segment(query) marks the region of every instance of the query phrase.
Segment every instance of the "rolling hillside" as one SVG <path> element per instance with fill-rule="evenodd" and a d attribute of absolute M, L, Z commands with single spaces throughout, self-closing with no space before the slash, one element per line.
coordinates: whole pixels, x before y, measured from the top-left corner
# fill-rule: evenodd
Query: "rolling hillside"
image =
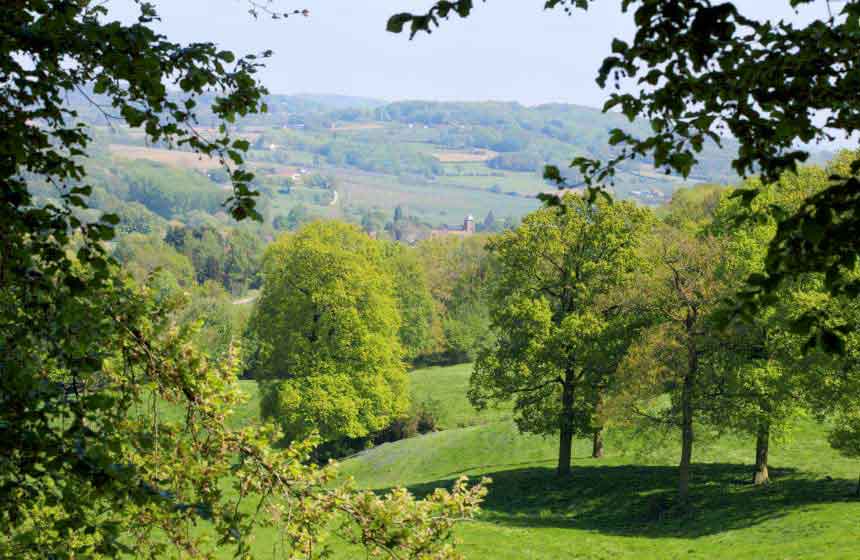
<path fill-rule="evenodd" d="M 594 108 L 557 104 L 528 107 L 513 102 L 449 103 L 410 101 L 391 103 L 368 99 L 321 95 L 275 96 L 267 98 L 268 113 L 249 116 L 236 124 L 233 133 L 251 143 L 245 162 L 257 177 L 255 186 L 263 195 L 259 203 L 270 223 L 297 206 L 306 206 L 316 216 L 335 217 L 360 222 L 370 212 L 389 214 L 398 206 L 409 209 L 409 215 L 430 227 L 459 223 L 470 213 L 480 220 L 490 212 L 498 219 L 518 218 L 538 208 L 537 194 L 555 189 L 541 178 L 545 164 L 558 165 L 574 186 L 582 179 L 567 166 L 573 157 L 586 156 L 606 160 L 615 153 L 607 144 L 610 130 L 620 126 L 646 135 L 644 123 L 629 124 L 619 114 L 604 114 Z M 165 146 L 147 144 L 140 130 L 118 126 L 106 127 L 102 116 L 82 98 L 72 98 L 83 119 L 93 125 L 98 137 L 89 166 L 100 193 L 101 209 L 121 208 L 123 201 L 138 202 L 163 217 L 187 222 L 196 210 L 217 214 L 218 206 L 229 194 L 229 181 L 216 162 Z M 623 164 L 613 186 L 616 195 L 656 206 L 668 200 L 675 189 L 697 182 L 734 182 L 728 152 L 709 145 L 690 179 L 664 175 L 645 160 Z M 126 170 L 140 169 L 146 164 L 152 185 L 170 184 L 172 189 L 206 182 L 217 203 L 172 205 L 170 216 L 163 206 L 152 207 L 153 187 L 144 196 L 134 189 L 138 177 L 129 178 Z M 199 133 L 207 137 L 216 133 L 208 113 L 211 100 L 202 99 Z M 326 182 L 311 182 L 314 176 L 326 177 Z"/>
<path fill-rule="evenodd" d="M 480 520 L 460 526 L 456 535 L 467 560 L 488 559 L 660 559 L 690 558 L 791 559 L 855 559 L 859 529 L 860 503 L 854 494 L 859 463 L 839 456 L 826 444 L 823 427 L 808 419 L 797 424 L 788 440 L 772 445 L 771 474 L 775 482 L 765 487 L 752 487 L 749 482 L 753 440 L 729 436 L 697 440 L 693 491 L 695 512 L 688 519 L 666 516 L 663 506 L 675 491 L 678 448 L 675 433 L 646 437 L 627 431 L 608 431 L 604 460 L 589 459 L 590 441 L 576 441 L 573 474 L 566 480 L 554 476 L 556 439 L 518 434 L 508 410 L 473 411 L 465 396 L 471 365 L 418 370 L 411 373 L 413 400 L 435 406 L 442 431 L 375 447 L 341 463 L 340 474 L 354 477 L 359 486 L 383 491 L 394 486 L 405 486 L 420 496 L 465 474 L 473 478 L 489 475 L 493 480 Z M 232 420 L 236 426 L 255 421 L 260 411 L 256 381 L 240 382 L 249 399 Z M 334 540 L 335 558 L 349 559 L 365 553 Z M 254 548 L 265 557 L 277 536 L 265 530 Z"/>
<path fill-rule="evenodd" d="M 469 366 L 416 371 L 412 374 L 414 398 L 441 402 L 441 422 L 451 429 L 377 447 L 343 463 L 342 472 L 355 477 L 359 485 L 379 489 L 404 484 L 420 495 L 463 474 L 494 478 L 480 521 L 463 526 L 458 533 L 466 558 L 523 559 L 580 558 L 585 559 L 666 558 L 856 558 L 856 543 L 860 533 L 860 502 L 853 496 L 859 463 L 839 457 L 826 443 L 823 428 L 811 420 L 798 423 L 789 440 L 772 446 L 772 484 L 759 489 L 748 484 L 754 442 L 747 439 L 729 436 L 696 442 L 693 494 L 695 509 L 691 518 L 662 517 L 662 505 L 675 489 L 678 448 L 675 434 L 667 434 L 662 440 L 646 439 L 629 432 L 609 431 L 606 459 L 589 459 L 589 441 L 576 442 L 573 476 L 563 481 L 554 476 L 555 440 L 518 434 L 506 411 L 472 412 L 465 398 Z M 350 552 L 342 550 L 341 557 L 350 558 Z"/>

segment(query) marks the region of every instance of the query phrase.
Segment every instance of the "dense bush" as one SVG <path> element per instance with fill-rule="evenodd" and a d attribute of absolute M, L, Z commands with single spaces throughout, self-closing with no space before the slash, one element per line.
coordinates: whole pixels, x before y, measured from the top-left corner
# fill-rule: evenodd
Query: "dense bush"
<path fill-rule="evenodd" d="M 441 403 L 431 399 L 417 403 L 413 403 L 408 414 L 395 420 L 383 430 L 373 436 L 372 440 L 373 444 L 379 444 L 397 441 L 432 432 L 437 431 L 438 417 Z"/>

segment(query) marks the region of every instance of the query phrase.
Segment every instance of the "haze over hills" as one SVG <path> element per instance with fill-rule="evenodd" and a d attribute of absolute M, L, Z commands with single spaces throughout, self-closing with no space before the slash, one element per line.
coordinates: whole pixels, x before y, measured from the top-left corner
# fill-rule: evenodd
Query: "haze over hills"
<path fill-rule="evenodd" d="M 607 143 L 610 130 L 619 127 L 646 135 L 648 128 L 644 122 L 630 124 L 623 116 L 577 105 L 549 104 L 530 107 L 513 102 L 384 101 L 379 99 L 323 94 L 269 95 L 266 113 L 250 115 L 235 124 L 235 134 L 251 142 L 246 159 L 262 195 L 260 204 L 269 224 L 295 210 L 311 216 L 337 217 L 365 224 L 368 230 L 382 229 L 398 206 L 406 211 L 413 223 L 411 238 L 426 236 L 431 228 L 460 223 L 467 216 L 517 219 L 540 206 L 536 195 L 557 188 L 542 179 L 544 165 L 552 164 L 560 167 L 571 185 L 581 184 L 579 175 L 567 166 L 576 155 L 608 160 L 615 152 Z M 161 145 L 145 145 L 141 131 L 106 125 L 102 110 L 80 94 L 72 99 L 82 119 L 99 129 L 100 156 L 89 162 L 101 181 L 106 207 L 119 207 L 121 200 L 137 202 L 162 218 L 187 221 L 189 213 L 217 211 L 217 199 L 226 198 L 227 178 L 215 164 Z M 729 165 L 731 146 L 724 150 L 712 144 L 703 151 L 701 162 L 688 179 L 661 173 L 646 160 L 625 163 L 612 186 L 617 196 L 652 206 L 666 202 L 677 188 L 694 183 L 731 183 L 737 180 Z M 215 132 L 210 98 L 205 98 L 198 108 L 201 134 Z M 162 190 L 173 192 L 167 199 L 181 195 L 182 203 L 165 202 Z M 148 188 L 129 188 L 143 180 Z"/>
<path fill-rule="evenodd" d="M 387 0 L 340 2 L 157 0 L 21 0 L 0 4 L 0 241 L 0 559 L 91 558 L 379 558 L 452 560 L 729 558 L 763 560 L 860 558 L 860 227 L 859 0 L 761 0 L 491 2 L 470 0 Z"/>

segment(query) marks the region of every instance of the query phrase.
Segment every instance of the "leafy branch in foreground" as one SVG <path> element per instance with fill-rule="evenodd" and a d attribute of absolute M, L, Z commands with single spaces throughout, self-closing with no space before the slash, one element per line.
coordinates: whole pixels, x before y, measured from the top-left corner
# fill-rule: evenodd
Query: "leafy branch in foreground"
<path fill-rule="evenodd" d="M 109 123 L 115 121 L 143 130 L 148 141 L 187 147 L 205 156 L 215 157 L 228 171 L 233 183 L 233 194 L 225 203 L 234 218 L 258 217 L 250 182 L 254 175 L 241 168 L 248 141 L 232 137 L 228 127 L 237 117 L 267 109 L 261 100 L 266 91 L 256 80 L 256 74 L 269 52 L 239 58 L 211 43 L 176 44 L 152 30 L 159 17 L 150 3 L 140 2 L 138 19 L 129 25 L 107 20 L 108 12 L 103 3 L 25 0 L 0 6 L 0 74 L 5 77 L 0 107 L 0 198 L 0 231 L 7 242 L 0 253 L 3 268 L 18 272 L 33 267 L 36 259 L 49 275 L 55 270 L 73 270 L 64 250 L 72 235 L 81 236 L 77 258 L 103 272 L 108 261 L 99 242 L 112 238 L 117 216 L 105 215 L 96 223 L 84 223 L 80 217 L 93 187 L 87 183 L 84 161 L 91 138 L 87 128 L 65 101 L 70 93 L 78 93 L 97 106 Z M 199 131 L 195 108 L 201 96 L 213 96 L 212 113 L 222 124 L 211 138 Z M 36 179 L 55 185 L 56 201 L 36 206 L 27 183 Z M 25 249 L 13 241 L 24 237 L 30 240 Z M 73 274 L 65 276 L 68 281 L 80 283 Z"/>
<path fill-rule="evenodd" d="M 114 558 L 123 554 L 141 558 L 216 558 L 224 548 L 233 548 L 236 558 L 251 558 L 256 529 L 269 526 L 280 530 L 282 556 L 325 557 L 324 535 L 339 522 L 355 542 L 398 558 L 457 558 L 449 539 L 454 522 L 474 515 L 486 490 L 459 481 L 451 492 L 440 491 L 426 500 L 416 500 L 401 490 L 383 498 L 334 484 L 332 468 L 321 469 L 307 461 L 314 440 L 280 450 L 269 446 L 278 435 L 271 427 L 230 428 L 230 416 L 242 399 L 236 376 L 239 366 L 235 350 L 213 365 L 191 343 L 194 326 L 178 326 L 181 302 L 132 285 L 118 271 L 103 242 L 112 239 L 119 218 L 109 214 L 92 223 L 83 219 L 91 189 L 84 164 L 91 135 L 65 100 L 70 91 L 86 96 L 108 118 L 143 130 L 148 141 L 188 147 L 199 154 L 214 157 L 231 173 L 234 194 L 226 203 L 235 219 L 257 218 L 251 174 L 241 168 L 248 141 L 231 137 L 229 126 L 237 117 L 263 110 L 264 89 L 256 80 L 260 57 L 238 57 L 209 43 L 176 44 L 151 29 L 158 18 L 151 3 L 140 1 L 137 21 L 129 25 L 109 20 L 103 1 L 22 0 L 0 5 L 0 130 L 0 366 L 0 558 Z M 212 111 L 221 124 L 213 139 L 198 130 L 195 108 L 200 97 L 213 95 Z M 36 200 L 30 188 L 35 181 L 46 181 L 58 189 L 54 200 Z"/>
<path fill-rule="evenodd" d="M 432 33 L 432 28 L 440 26 L 440 19 L 448 19 L 450 15 L 455 14 L 462 18 L 470 17 L 475 4 L 475 0 L 441 0 L 432 5 L 426 13 L 416 14 L 405 12 L 396 14 L 390 17 L 387 23 L 387 31 L 395 33 L 401 33 L 406 25 L 410 24 L 410 40 L 420 32 Z M 588 3 L 595 0 L 545 0 L 543 9 L 550 9 L 558 6 L 563 7 L 566 12 L 570 14 L 571 6 L 587 10 Z"/>
<path fill-rule="evenodd" d="M 258 1 L 256 0 L 247 0 L 248 4 L 248 13 L 255 18 L 265 15 L 274 20 L 278 20 L 288 18 L 292 16 L 301 15 L 305 17 L 309 17 L 311 12 L 307 9 L 279 10 L 272 8 L 273 0 Z"/>
<path fill-rule="evenodd" d="M 112 557 L 122 553 L 157 559 L 170 551 L 186 558 L 215 558 L 220 550 L 231 547 L 239 558 L 252 558 L 254 537 L 262 527 L 277 530 L 281 536 L 276 548 L 281 557 L 321 557 L 325 552 L 325 537 L 334 528 L 349 541 L 400 558 L 458 558 L 450 542 L 453 525 L 474 516 L 486 491 L 482 484 L 469 487 L 461 478 L 450 493 L 441 489 L 423 501 L 401 489 L 382 497 L 337 483 L 333 464 L 321 469 L 308 460 L 318 437 L 277 450 L 269 444 L 282 436 L 270 425 L 231 429 L 231 415 L 244 399 L 236 378 L 240 367 L 237 351 L 213 365 L 190 342 L 195 327 L 175 325 L 181 301 L 153 298 L 149 291 L 118 283 L 76 297 L 60 297 L 26 316 L 26 325 L 0 324 L 4 337 L 17 334 L 33 345 L 29 349 L 4 345 L 3 409 L 0 415 L 0 442 L 7 451 L 0 465 L 0 556 L 20 558 Z M 53 327 L 78 334 L 58 338 L 59 348 L 27 331 L 50 332 Z M 32 396 L 11 393 L 11 382 L 28 388 Z"/>
<path fill-rule="evenodd" d="M 860 22 L 860 0 L 845 0 L 837 13 L 828 2 L 827 16 L 802 24 L 750 18 L 734 2 L 621 0 L 622 11 L 632 12 L 637 31 L 631 43 L 614 38 L 611 52 L 598 71 L 597 83 L 602 87 L 615 86 L 603 110 L 619 110 L 631 120 L 646 119 L 651 125 L 653 134 L 640 138 L 619 128 L 611 131 L 609 143 L 618 148 L 618 155 L 605 163 L 585 157 L 574 158 L 571 165 L 582 173 L 588 186 L 600 189 L 613 180 L 618 165 L 636 158 L 650 159 L 658 169 L 688 177 L 698 161 L 698 156 L 709 142 L 722 146 L 728 138 L 738 141 L 732 164 L 741 177 L 759 174 L 766 186 L 808 159 L 810 143 L 850 137 L 860 126 L 860 105 L 855 92 L 860 73 L 860 48 L 856 40 Z M 860 285 L 844 274 L 857 266 L 860 215 L 856 214 L 860 163 L 856 162 L 834 176 L 828 189 L 811 197 L 795 214 L 779 216 L 778 231 L 769 249 L 764 272 L 748 281 L 748 288 L 740 293 L 738 311 L 747 316 L 766 306 L 784 280 L 812 271 L 826 273 L 828 290 L 835 296 L 858 294 Z M 412 35 L 430 30 L 451 12 L 467 18 L 474 8 L 471 0 L 436 3 L 425 15 L 398 14 L 389 19 L 388 31 L 399 32 L 409 23 Z M 839 350 L 841 333 L 829 327 L 824 317 L 812 314 L 800 318 L 795 326 L 830 350 Z M 588 9 L 587 0 L 548 1 L 544 8 Z M 788 0 L 785 5 L 794 10 L 815 0 Z M 739 191 L 737 195 L 747 204 L 758 194 L 754 191 Z"/>

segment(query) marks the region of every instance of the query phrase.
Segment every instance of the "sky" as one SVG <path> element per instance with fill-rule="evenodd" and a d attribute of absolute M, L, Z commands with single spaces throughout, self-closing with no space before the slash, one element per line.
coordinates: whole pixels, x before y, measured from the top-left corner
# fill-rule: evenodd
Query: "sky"
<path fill-rule="evenodd" d="M 311 16 L 275 21 L 265 18 L 254 20 L 247 12 L 247 0 L 152 0 L 162 17 L 159 30 L 176 42 L 211 41 L 240 55 L 272 49 L 274 54 L 260 78 L 272 93 L 329 93 L 379 98 L 385 100 L 414 99 L 437 100 L 493 100 L 516 101 L 529 105 L 551 102 L 563 102 L 600 108 L 608 95 L 595 84 L 595 76 L 613 37 L 629 38 L 633 31 L 632 15 L 619 12 L 620 0 L 598 0 L 588 12 L 577 11 L 570 17 L 560 10 L 543 11 L 544 0 L 491 0 L 477 3 L 472 16 L 464 21 L 454 17 L 430 36 L 422 34 L 410 42 L 407 33 L 396 35 L 384 31 L 388 16 L 401 11 L 425 12 L 433 0 L 274 0 L 273 5 L 285 9 L 308 8 Z M 786 18 L 794 21 L 826 16 L 826 3 L 821 0 L 797 14 L 788 7 L 788 0 L 740 0 L 736 3 L 754 17 Z M 111 0 L 106 3 L 115 17 L 125 20 L 135 12 L 132 0 Z"/>

